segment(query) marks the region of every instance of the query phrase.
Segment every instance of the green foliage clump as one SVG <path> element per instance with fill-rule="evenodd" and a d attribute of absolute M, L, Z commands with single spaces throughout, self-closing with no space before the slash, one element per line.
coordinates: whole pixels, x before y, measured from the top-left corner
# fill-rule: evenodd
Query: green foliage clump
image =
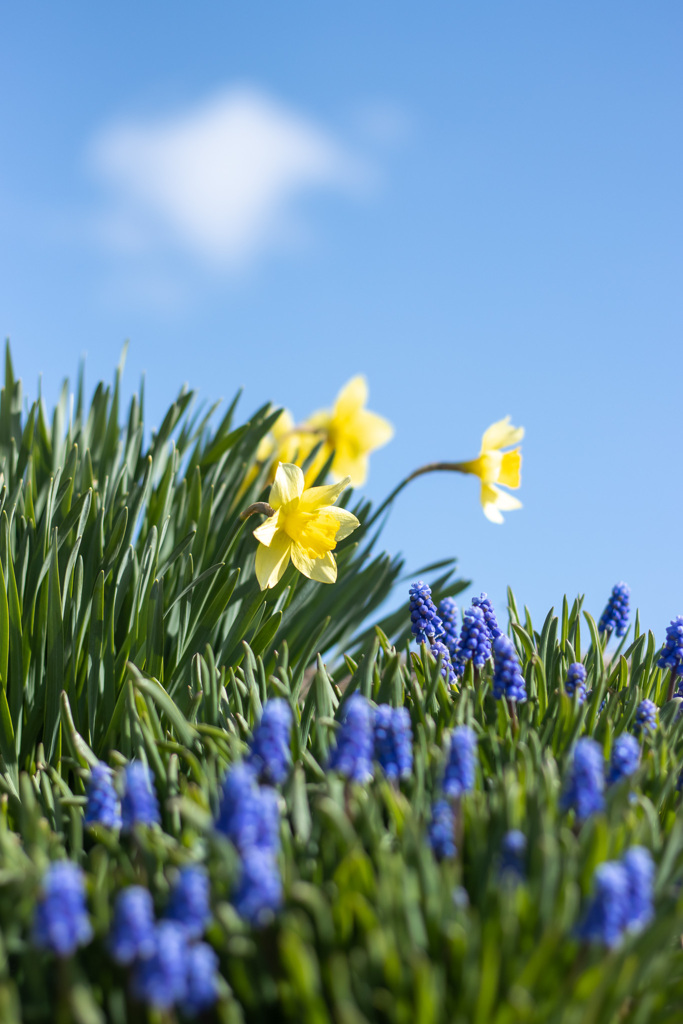
<path fill-rule="evenodd" d="M 126 969 L 113 963 L 107 944 L 116 894 L 131 883 L 148 887 L 162 916 L 178 867 L 205 864 L 210 878 L 211 918 L 205 937 L 220 958 L 219 1000 L 204 1019 L 352 1024 L 572 1022 L 675 1022 L 683 1004 L 683 827 L 677 783 L 683 757 L 683 718 L 657 663 L 655 637 L 636 626 L 611 656 L 580 599 L 549 614 L 539 632 L 510 596 L 508 613 L 529 696 L 516 715 L 492 696 L 492 664 L 475 675 L 468 664 L 459 690 L 449 688 L 428 648 L 411 651 L 407 603 L 372 626 L 403 571 L 402 561 L 377 551 L 378 529 L 369 502 L 356 500 L 352 509 L 362 526 L 336 548 L 339 582 L 330 586 L 310 582 L 291 566 L 274 590 L 260 591 L 253 572 L 256 543 L 238 513 L 265 496 L 267 466 L 253 474 L 257 448 L 276 416 L 268 405 L 235 426 L 236 400 L 215 427 L 215 409 L 192 412 L 192 393 L 183 390 L 149 441 L 144 432 L 144 391 L 134 395 L 121 427 L 120 368 L 111 389 L 100 384 L 87 408 L 80 379 L 71 415 L 66 384 L 49 425 L 40 401 L 24 413 L 8 350 L 0 408 L 0 863 L 0 1021 L 171 1021 L 133 998 Z M 291 772 L 278 790 L 284 906 L 263 928 L 251 928 L 234 909 L 241 855 L 214 827 L 225 772 L 245 757 L 265 703 L 277 695 L 292 709 Z M 409 709 L 414 742 L 413 773 L 397 785 L 378 768 L 368 786 L 349 783 L 326 767 L 345 701 L 355 691 L 372 701 Z M 576 930 L 590 898 L 595 867 L 637 845 L 650 849 L 656 864 L 654 920 L 611 950 L 582 942 Z M 631 780 L 608 788 L 605 809 L 581 824 L 560 809 L 561 784 L 578 738 L 591 735 L 609 758 L 617 736 L 633 729 L 637 706 L 646 697 L 662 708 L 658 729 L 643 732 L 641 764 Z M 67 960 L 35 948 L 30 931 L 47 864 L 66 857 L 83 867 L 94 939 Z M 86 781 L 98 760 L 120 770 L 133 758 L 149 764 L 161 804 L 161 826 L 137 826 L 130 834 L 82 823 Z M 464 723 L 479 739 L 475 786 L 454 804 L 456 857 L 438 862 L 426 839 L 434 800 L 439 797 L 451 730 Z M 509 829 L 521 829 L 528 843 L 525 878 L 514 886 L 500 877 L 501 843 Z M 578 660 L 585 664 L 590 697 L 583 703 L 564 692 L 567 667 Z M 436 599 L 463 589 L 446 563 L 426 569 Z"/>

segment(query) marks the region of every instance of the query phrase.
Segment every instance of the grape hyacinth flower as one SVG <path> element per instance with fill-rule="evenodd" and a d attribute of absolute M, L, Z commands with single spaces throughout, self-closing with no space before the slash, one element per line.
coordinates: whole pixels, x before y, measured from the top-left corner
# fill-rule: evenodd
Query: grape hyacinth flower
<path fill-rule="evenodd" d="M 218 816 L 214 827 L 229 839 L 243 856 L 246 851 L 256 848 L 274 855 L 279 851 L 280 842 L 279 835 L 280 827 L 278 801 L 275 792 L 269 788 L 259 787 L 252 765 L 238 763 L 231 767 L 225 777 L 222 790 Z"/>
<path fill-rule="evenodd" d="M 78 946 L 85 945 L 91 941 L 93 934 L 87 911 L 83 871 L 75 864 L 68 861 L 60 861 L 50 864 L 42 880 L 42 892 L 35 907 L 32 937 L 34 945 L 63 957 L 72 955 Z"/>
<path fill-rule="evenodd" d="M 254 927 L 262 927 L 268 923 L 283 903 L 282 882 L 274 856 L 266 851 L 254 848 L 245 852 L 242 860 L 241 873 L 233 899 L 233 903 L 238 914 Z"/>
<path fill-rule="evenodd" d="M 441 657 L 441 674 L 448 686 L 456 686 L 458 677 L 455 671 L 448 646 L 437 639 L 431 642 L 430 652 L 437 662 Z"/>
<path fill-rule="evenodd" d="M 486 593 L 482 592 L 480 596 L 472 598 L 472 605 L 481 608 L 489 634 L 491 641 L 495 641 L 502 633 L 497 622 L 496 615 L 491 602 Z"/>
<path fill-rule="evenodd" d="M 330 754 L 329 767 L 353 782 L 367 783 L 373 776 L 372 760 L 374 747 L 373 724 L 373 709 L 365 697 L 358 693 L 353 693 L 345 703 L 341 727 L 337 735 L 337 744 Z"/>
<path fill-rule="evenodd" d="M 527 700 L 527 696 L 524 677 L 521 672 L 517 653 L 513 643 L 505 634 L 500 634 L 493 643 L 494 666 L 493 685 L 493 697 L 498 700 L 505 697 L 507 701 L 515 702 Z"/>
<path fill-rule="evenodd" d="M 443 623 L 432 600 L 430 587 L 424 581 L 420 580 L 411 585 L 409 592 L 410 602 L 411 630 L 418 644 L 427 643 L 444 633 Z"/>
<path fill-rule="evenodd" d="M 458 625 L 458 609 L 453 597 L 446 597 L 439 603 L 438 610 L 438 615 L 442 621 L 444 632 L 442 640 L 448 649 L 451 659 L 455 658 L 457 650 L 459 634 Z"/>
<path fill-rule="evenodd" d="M 519 830 L 515 829 L 507 832 L 504 836 L 501 851 L 500 874 L 501 878 L 507 878 L 514 881 L 523 879 L 526 873 L 525 862 L 527 843 L 526 836 Z"/>
<path fill-rule="evenodd" d="M 630 776 L 637 770 L 640 760 L 640 745 L 635 737 L 626 733 L 619 736 L 615 741 L 613 746 L 607 780 L 608 785 L 612 785 Z"/>
<path fill-rule="evenodd" d="M 456 856 L 455 831 L 455 817 L 452 805 L 446 800 L 442 799 L 435 802 L 432 808 L 432 817 L 428 831 L 429 844 L 438 860 L 451 859 Z"/>
<path fill-rule="evenodd" d="M 171 890 L 169 903 L 165 915 L 167 919 L 175 921 L 184 926 L 188 939 L 200 939 L 211 916 L 209 904 L 210 893 L 208 876 L 204 870 L 197 866 L 188 865 L 181 868 L 176 881 Z"/>
<path fill-rule="evenodd" d="M 213 948 L 204 942 L 198 942 L 187 949 L 186 956 L 187 984 L 181 1007 L 186 1016 L 193 1017 L 203 1013 L 216 1003 L 218 996 L 218 958 Z"/>
<path fill-rule="evenodd" d="M 131 985 L 133 993 L 137 998 L 149 1006 L 159 1010 L 168 1010 L 185 999 L 187 994 L 188 943 L 185 929 L 175 921 L 166 920 L 158 923 L 155 928 L 153 938 L 153 949 L 150 955 L 135 961 L 131 977 Z"/>
<path fill-rule="evenodd" d="M 271 698 L 265 704 L 260 722 L 254 730 L 249 761 L 254 766 L 261 781 L 276 784 L 284 782 L 288 774 L 291 763 L 290 740 L 293 716 L 289 704 L 283 698 Z"/>
<path fill-rule="evenodd" d="M 114 915 L 108 941 L 109 951 L 115 962 L 122 966 L 128 965 L 138 958 L 144 958 L 151 955 L 155 948 L 155 926 L 153 900 L 150 892 L 142 886 L 134 885 L 121 890 L 117 895 L 114 906 Z"/>
<path fill-rule="evenodd" d="M 565 685 L 565 690 L 568 696 L 572 698 L 576 695 L 578 703 L 583 703 L 586 698 L 586 669 L 580 662 L 576 662 L 569 665 Z"/>
<path fill-rule="evenodd" d="M 674 697 L 676 678 L 683 676 L 683 616 L 676 616 L 670 623 L 666 630 L 666 640 L 657 663 L 659 667 L 671 670 L 671 675 L 667 696 L 668 701 Z M 679 695 L 683 695 L 681 691 L 682 684 L 679 679 L 678 690 Z"/>
<path fill-rule="evenodd" d="M 475 777 L 477 738 L 471 727 L 463 725 L 455 728 L 451 736 L 448 760 L 446 766 L 443 784 L 443 791 L 446 796 L 457 798 L 474 787 Z"/>
<path fill-rule="evenodd" d="M 595 891 L 578 931 L 580 937 L 588 941 L 601 943 L 612 949 L 621 941 L 626 923 L 625 909 L 629 899 L 629 881 L 627 871 L 623 864 L 613 861 L 606 861 L 597 867 L 594 874 Z"/>
<path fill-rule="evenodd" d="M 412 731 L 410 715 L 406 708 L 393 708 L 389 705 L 383 704 L 376 709 L 374 720 L 374 745 L 375 757 L 389 779 L 396 780 L 409 777 L 413 766 Z"/>
<path fill-rule="evenodd" d="M 635 735 L 639 736 L 643 730 L 654 731 L 657 726 L 658 707 L 654 702 L 648 699 L 644 699 L 637 707 L 634 728 Z"/>
<path fill-rule="evenodd" d="M 654 915 L 653 904 L 653 891 L 655 867 L 650 853 L 645 847 L 635 846 L 626 852 L 622 860 L 628 878 L 628 898 L 625 923 L 628 930 L 637 932 L 643 929 L 650 921 Z"/>
<path fill-rule="evenodd" d="M 488 628 L 485 621 L 484 613 L 481 608 L 474 606 L 463 611 L 463 621 L 456 659 L 454 666 L 457 675 L 463 675 L 466 661 L 472 660 L 474 666 L 479 669 L 483 667 L 491 654 L 491 642 Z"/>
<path fill-rule="evenodd" d="M 623 637 L 627 631 L 629 614 L 629 606 L 630 590 L 626 583 L 621 582 L 613 587 L 610 597 L 598 623 L 598 629 L 600 633 L 608 633 L 615 632 L 617 637 Z"/>
<path fill-rule="evenodd" d="M 145 763 L 137 761 L 128 763 L 124 771 L 124 793 L 121 804 L 123 831 L 131 831 L 137 824 L 151 825 L 160 823 L 160 811 L 157 797 L 153 787 L 153 775 Z"/>
<path fill-rule="evenodd" d="M 109 828 L 115 829 L 120 827 L 122 822 L 119 798 L 114 787 L 112 770 L 105 764 L 101 762 L 93 766 L 86 787 L 87 800 L 84 818 L 84 825 L 103 825 Z"/>
<path fill-rule="evenodd" d="M 573 807 L 578 822 L 583 822 L 592 814 L 603 810 L 605 781 L 602 749 L 597 742 L 589 738 L 582 738 L 577 742 L 572 763 L 566 779 L 560 802 L 561 809 L 566 811 Z"/>

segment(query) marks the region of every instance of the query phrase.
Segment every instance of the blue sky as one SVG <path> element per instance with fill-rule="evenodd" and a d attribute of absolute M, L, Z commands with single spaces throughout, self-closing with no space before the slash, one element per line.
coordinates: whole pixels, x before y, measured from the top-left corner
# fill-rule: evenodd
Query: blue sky
<path fill-rule="evenodd" d="M 210 401 L 245 387 L 244 414 L 269 398 L 290 407 L 298 419 L 331 402 L 346 380 L 359 371 L 368 377 L 372 407 L 395 423 L 396 439 L 373 458 L 367 492 L 378 500 L 406 473 L 428 461 L 475 457 L 484 427 L 508 413 L 526 428 L 521 509 L 497 528 L 482 516 L 475 479 L 435 474 L 417 481 L 397 501 L 384 537 L 414 568 L 444 556 L 458 555 L 461 571 L 501 604 L 508 583 L 538 619 L 566 593 L 583 592 L 597 617 L 614 582 L 627 580 L 643 620 L 661 640 L 668 620 L 682 611 L 680 403 L 683 254 L 681 129 L 683 8 L 677 2 L 361 3 L 144 3 L 121 2 L 112 10 L 81 2 L 6 6 L 2 16 L 4 87 L 0 110 L 0 331 L 11 338 L 16 367 L 33 398 L 39 373 L 49 401 L 86 352 L 88 381 L 111 376 L 125 338 L 131 342 L 126 374 L 130 388 L 146 370 L 152 424 L 185 380 Z"/>

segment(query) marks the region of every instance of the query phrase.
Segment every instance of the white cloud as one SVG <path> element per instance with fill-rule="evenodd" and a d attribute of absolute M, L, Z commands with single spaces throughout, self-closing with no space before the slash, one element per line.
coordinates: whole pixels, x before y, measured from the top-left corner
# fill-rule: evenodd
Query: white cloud
<path fill-rule="evenodd" d="M 235 87 L 175 116 L 152 120 L 123 122 L 104 128 L 89 146 L 88 161 L 92 170 L 109 191 L 107 212 L 100 217 L 100 230 L 111 247 L 145 250 L 166 247 L 170 242 L 212 262 L 229 267 L 240 266 L 297 231 L 297 199 L 317 189 L 354 191 L 371 177 L 369 170 L 328 132 L 259 91 Z"/>

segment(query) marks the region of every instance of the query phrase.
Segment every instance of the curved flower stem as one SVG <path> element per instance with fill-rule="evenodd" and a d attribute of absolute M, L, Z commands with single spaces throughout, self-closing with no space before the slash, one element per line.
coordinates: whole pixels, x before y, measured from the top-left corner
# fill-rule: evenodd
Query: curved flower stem
<path fill-rule="evenodd" d="M 255 502 L 242 511 L 239 516 L 240 520 L 245 520 L 254 514 L 263 514 L 269 517 L 274 515 L 275 511 L 268 502 Z"/>
<path fill-rule="evenodd" d="M 507 704 L 512 724 L 513 733 L 518 733 L 519 725 L 516 708 L 516 701 L 508 699 Z"/>
<path fill-rule="evenodd" d="M 452 471 L 466 473 L 470 471 L 466 468 L 470 463 L 464 462 L 433 462 L 420 467 L 411 473 L 398 484 L 381 504 L 371 517 L 364 525 L 369 528 L 382 513 L 394 500 L 403 489 L 413 480 L 420 476 L 431 472 L 440 471 Z"/>

